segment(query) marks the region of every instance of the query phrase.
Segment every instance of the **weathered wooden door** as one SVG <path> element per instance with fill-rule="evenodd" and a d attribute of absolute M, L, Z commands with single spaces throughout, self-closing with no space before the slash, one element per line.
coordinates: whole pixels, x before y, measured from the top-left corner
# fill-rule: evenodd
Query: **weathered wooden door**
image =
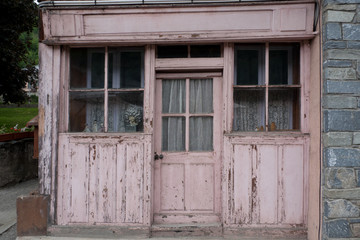
<path fill-rule="evenodd" d="M 155 154 L 154 189 L 155 193 L 154 206 L 154 223 L 195 223 L 218 222 L 220 214 L 220 162 L 222 121 L 221 120 L 221 93 L 222 79 L 220 73 L 201 74 L 197 73 L 187 74 L 158 74 L 156 82 L 156 117 L 155 140 Z"/>

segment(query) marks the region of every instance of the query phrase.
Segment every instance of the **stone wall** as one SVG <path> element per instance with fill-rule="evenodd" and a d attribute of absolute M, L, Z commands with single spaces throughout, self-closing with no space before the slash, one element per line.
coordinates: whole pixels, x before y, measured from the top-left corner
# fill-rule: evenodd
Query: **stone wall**
<path fill-rule="evenodd" d="M 322 184 L 323 206 L 323 239 L 341 239 L 345 238 L 360 239 L 360 233 L 360 76 L 360 0 L 324 0 L 322 4 L 323 36 L 323 113 L 323 172 Z"/>
<path fill-rule="evenodd" d="M 38 163 L 37 159 L 33 159 L 33 138 L 28 139 L 30 138 L 7 142 L 0 142 L 0 187 L 10 184 L 12 184 L 31 179 L 36 178 L 38 174 Z"/>

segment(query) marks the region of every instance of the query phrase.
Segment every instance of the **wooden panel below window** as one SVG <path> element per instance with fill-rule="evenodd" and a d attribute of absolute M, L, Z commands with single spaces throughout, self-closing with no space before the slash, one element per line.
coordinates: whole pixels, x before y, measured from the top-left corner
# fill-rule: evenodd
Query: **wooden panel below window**
<path fill-rule="evenodd" d="M 306 136 L 298 137 L 265 137 L 245 138 L 237 136 L 226 136 L 224 144 L 223 194 L 223 208 L 224 224 L 229 225 L 254 226 L 273 226 L 290 227 L 295 224 L 305 226 L 306 224 L 306 217 L 307 199 L 305 198 L 307 189 L 307 147 L 308 141 Z"/>
<path fill-rule="evenodd" d="M 150 188 L 145 188 L 144 185 L 150 185 L 151 155 L 150 136 L 146 135 L 139 135 L 115 137 L 111 135 L 93 138 L 89 136 L 81 136 L 62 134 L 59 140 L 58 189 L 58 197 L 57 220 L 59 225 L 74 224 L 78 223 L 85 224 L 95 224 L 111 223 L 117 225 L 139 224 L 146 225 L 150 225 L 150 200 L 151 192 Z"/>

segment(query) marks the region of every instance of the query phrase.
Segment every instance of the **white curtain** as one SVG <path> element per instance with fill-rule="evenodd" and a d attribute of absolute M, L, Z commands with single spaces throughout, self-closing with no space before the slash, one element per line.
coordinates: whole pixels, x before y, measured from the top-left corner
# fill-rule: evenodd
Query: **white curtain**
<path fill-rule="evenodd" d="M 190 113 L 212 113 L 213 111 L 213 88 L 212 79 L 191 79 L 190 84 Z"/>
<path fill-rule="evenodd" d="M 189 144 L 189 150 L 192 151 L 209 151 L 213 150 L 213 118 L 211 117 L 190 117 L 190 122 L 189 120 L 190 125 Z"/>
<path fill-rule="evenodd" d="M 179 80 L 162 80 L 162 113 L 185 113 L 186 107 L 186 93 L 185 95 L 186 87 L 186 81 L 184 78 Z M 185 117 L 162 117 L 162 151 L 185 151 Z"/>
<path fill-rule="evenodd" d="M 198 116 L 189 118 L 189 151 L 211 151 L 213 148 L 213 118 L 208 116 Z M 212 79 L 191 79 L 190 82 L 189 105 L 189 111 L 194 114 L 211 113 L 213 112 L 213 90 Z M 186 129 L 185 124 L 185 117 L 181 116 L 177 117 L 162 117 L 162 151 L 185 151 L 185 133 Z M 185 113 L 186 107 L 186 80 L 181 79 L 179 80 L 163 80 L 162 85 L 162 113 Z"/>

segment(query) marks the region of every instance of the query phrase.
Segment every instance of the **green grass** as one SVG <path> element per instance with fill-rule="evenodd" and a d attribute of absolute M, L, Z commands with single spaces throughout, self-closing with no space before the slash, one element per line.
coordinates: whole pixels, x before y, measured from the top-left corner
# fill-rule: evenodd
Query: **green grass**
<path fill-rule="evenodd" d="M 18 124 L 18 128 L 22 128 L 25 127 L 26 123 L 38 114 L 38 109 L 36 108 L 0 108 L 0 133 L 3 132 L 1 133 L 14 132 L 10 129 L 17 124 Z"/>

